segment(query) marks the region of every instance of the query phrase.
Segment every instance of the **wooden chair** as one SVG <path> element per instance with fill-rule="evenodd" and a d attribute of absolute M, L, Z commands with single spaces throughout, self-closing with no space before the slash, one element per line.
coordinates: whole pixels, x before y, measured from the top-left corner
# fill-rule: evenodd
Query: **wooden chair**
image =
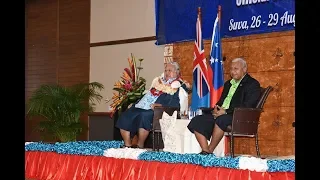
<path fill-rule="evenodd" d="M 271 86 L 269 86 L 265 88 L 261 87 L 261 95 L 257 104 L 255 108 L 235 108 L 234 110 L 232 124 L 231 126 L 228 126 L 228 132 L 225 133 L 225 135 L 230 137 L 230 153 L 233 158 L 234 156 L 234 137 L 255 137 L 255 144 L 258 158 L 259 156 L 260 158 L 260 152 L 258 142 L 258 127 L 259 123 L 260 115 L 263 110 L 263 107 L 265 103 L 268 96 L 273 89 Z"/>
<path fill-rule="evenodd" d="M 152 148 L 154 152 L 155 150 L 159 151 L 159 149 L 163 149 L 163 143 L 160 124 L 159 120 L 163 117 L 162 116 L 163 112 L 165 112 L 169 115 L 171 116 L 175 110 L 176 111 L 177 111 L 179 117 L 179 108 L 171 107 L 155 107 L 154 110 L 154 114 L 152 128 L 151 133 L 152 131 Z"/>
<path fill-rule="evenodd" d="M 144 147 L 148 148 L 152 147 L 153 151 L 155 150 L 159 151 L 159 150 L 164 148 L 164 144 L 162 138 L 160 123 L 159 121 L 162 117 L 163 112 L 165 112 L 169 115 L 172 116 L 173 112 L 176 111 L 179 113 L 177 118 L 180 118 L 180 111 L 183 111 L 187 109 L 188 107 L 188 94 L 184 89 L 180 87 L 179 97 L 180 101 L 180 108 L 171 107 L 165 106 L 167 107 L 157 107 L 154 109 L 154 113 L 152 127 L 151 133 L 148 136 L 145 142 Z"/>

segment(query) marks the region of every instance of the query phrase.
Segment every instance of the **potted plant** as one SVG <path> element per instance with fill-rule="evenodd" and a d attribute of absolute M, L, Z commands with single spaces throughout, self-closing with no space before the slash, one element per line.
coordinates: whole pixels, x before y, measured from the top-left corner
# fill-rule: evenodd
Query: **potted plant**
<path fill-rule="evenodd" d="M 29 100 L 27 105 L 28 109 L 27 114 L 29 116 L 40 116 L 46 118 L 39 123 L 36 129 L 41 133 L 42 137 L 48 137 L 51 139 L 57 139 L 63 142 L 76 141 L 76 137 L 81 133 L 84 127 L 80 121 L 80 116 L 84 113 L 93 111 L 95 105 L 95 101 L 100 102 L 102 98 L 98 91 L 104 89 L 103 85 L 97 82 L 90 83 L 82 83 L 69 87 L 65 87 L 57 84 L 49 85 L 43 85 L 34 92 Z"/>

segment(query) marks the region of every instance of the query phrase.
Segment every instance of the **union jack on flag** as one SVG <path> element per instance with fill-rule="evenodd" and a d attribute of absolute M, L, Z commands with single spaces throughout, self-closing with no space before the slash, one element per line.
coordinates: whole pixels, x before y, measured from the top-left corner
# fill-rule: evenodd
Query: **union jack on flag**
<path fill-rule="evenodd" d="M 204 47 L 202 37 L 201 23 L 199 15 L 198 16 L 196 24 L 196 38 L 194 46 L 194 50 L 193 71 L 193 79 L 191 107 L 192 110 L 195 110 L 201 107 L 210 107 L 210 95 L 209 90 L 210 92 L 210 87 L 208 83 L 209 82 L 208 73 L 208 69 L 206 63 L 206 59 L 204 53 Z"/>

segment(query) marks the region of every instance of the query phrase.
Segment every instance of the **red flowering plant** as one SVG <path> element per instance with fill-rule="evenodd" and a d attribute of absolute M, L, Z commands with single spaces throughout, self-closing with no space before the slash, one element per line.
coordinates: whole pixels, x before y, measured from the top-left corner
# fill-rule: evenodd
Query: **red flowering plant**
<path fill-rule="evenodd" d="M 115 83 L 114 86 L 113 90 L 117 92 L 113 93 L 112 101 L 113 101 L 110 106 L 114 110 L 113 113 L 117 112 L 116 111 L 120 112 L 126 109 L 131 104 L 136 102 L 142 98 L 143 97 L 146 85 L 146 81 L 143 77 L 139 77 L 140 72 L 143 68 L 141 65 L 143 59 L 138 59 L 139 63 L 139 66 L 137 66 L 137 61 L 133 54 L 131 54 L 131 58 L 128 58 L 129 68 L 125 68 L 120 80 Z"/>

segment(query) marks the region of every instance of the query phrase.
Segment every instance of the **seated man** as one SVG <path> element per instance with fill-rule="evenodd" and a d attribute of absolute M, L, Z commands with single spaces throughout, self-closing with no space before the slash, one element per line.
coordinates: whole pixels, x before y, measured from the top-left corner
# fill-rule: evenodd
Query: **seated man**
<path fill-rule="evenodd" d="M 132 147 L 132 143 L 131 138 L 138 132 L 138 139 L 137 148 L 144 148 L 144 143 L 149 133 L 152 128 L 152 124 L 154 112 L 153 111 L 154 107 L 159 106 L 167 106 L 180 108 L 180 104 L 179 91 L 187 90 L 190 86 L 189 83 L 182 82 L 179 76 L 181 71 L 177 62 L 173 62 L 165 64 L 165 69 L 164 76 L 157 77 L 152 83 L 150 90 L 144 95 L 140 101 L 134 104 L 128 109 L 120 115 L 118 121 L 117 119 L 116 127 L 120 129 L 121 135 L 124 141 L 124 147 Z M 183 89 L 179 88 L 182 87 Z"/>
<path fill-rule="evenodd" d="M 225 82 L 221 96 L 214 109 L 212 114 L 206 114 L 197 116 L 192 119 L 188 126 L 188 128 L 191 132 L 195 134 L 197 140 L 202 148 L 202 152 L 199 154 L 208 154 L 212 153 L 224 135 L 224 132 L 227 131 L 227 126 L 231 127 L 232 123 L 233 114 L 234 108 L 241 107 L 254 108 L 256 105 L 260 96 L 261 91 L 260 88 L 260 83 L 255 79 L 250 76 L 247 72 L 247 65 L 245 60 L 241 58 L 237 58 L 232 60 L 230 72 L 232 79 Z M 211 139 L 210 144 L 206 141 Z"/>

